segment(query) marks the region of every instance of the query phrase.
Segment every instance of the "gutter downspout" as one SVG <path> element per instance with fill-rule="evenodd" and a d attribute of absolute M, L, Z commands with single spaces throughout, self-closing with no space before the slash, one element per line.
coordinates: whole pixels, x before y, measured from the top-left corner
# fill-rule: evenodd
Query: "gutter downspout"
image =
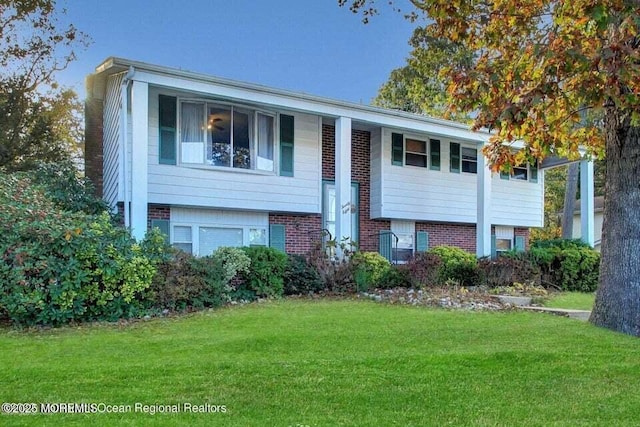
<path fill-rule="evenodd" d="M 125 227 L 130 228 L 131 224 L 130 211 L 130 197 L 128 185 L 129 174 L 128 151 L 128 90 L 129 84 L 135 73 L 133 66 L 130 66 L 128 72 L 124 77 L 121 86 L 121 114 L 122 152 L 123 166 L 122 164 L 124 178 L 122 183 L 124 196 L 124 223 Z"/>

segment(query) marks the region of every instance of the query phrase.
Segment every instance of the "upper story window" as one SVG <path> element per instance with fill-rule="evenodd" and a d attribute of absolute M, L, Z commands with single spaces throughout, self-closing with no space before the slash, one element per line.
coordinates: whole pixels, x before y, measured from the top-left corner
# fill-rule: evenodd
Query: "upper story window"
<path fill-rule="evenodd" d="M 420 140 L 407 138 L 405 141 L 406 148 L 405 159 L 405 164 L 408 165 L 422 167 L 427 167 L 427 145 L 426 141 L 422 141 Z"/>
<path fill-rule="evenodd" d="M 180 103 L 180 125 L 181 163 L 205 164 L 232 168 L 274 171 L 275 115 L 234 106 L 200 102 L 185 101 Z"/>
<path fill-rule="evenodd" d="M 538 183 L 538 163 L 537 161 L 533 164 L 528 164 L 520 165 L 512 167 L 512 173 L 500 171 L 500 175 L 501 179 L 509 180 L 510 179 L 515 180 L 528 181 L 534 183 Z"/>
<path fill-rule="evenodd" d="M 450 171 L 456 173 L 463 172 L 477 174 L 477 149 L 469 147 L 462 146 L 458 143 L 450 142 Z"/>
<path fill-rule="evenodd" d="M 179 161 L 183 165 L 208 165 L 243 170 L 256 170 L 275 172 L 278 165 L 280 176 L 294 177 L 295 141 L 295 119 L 293 115 L 279 114 L 243 107 L 214 102 L 187 100 L 180 100 L 176 97 L 160 94 L 158 98 L 158 122 L 159 126 L 158 153 L 158 164 L 177 165 Z M 279 134 L 279 144 L 275 141 Z"/>
<path fill-rule="evenodd" d="M 434 170 L 440 170 L 440 141 L 432 139 L 428 140 L 414 137 L 409 137 L 399 133 L 392 133 L 392 164 L 399 166 L 413 166 L 426 168 L 429 167 Z M 431 157 L 431 164 L 428 163 L 429 157 Z"/>

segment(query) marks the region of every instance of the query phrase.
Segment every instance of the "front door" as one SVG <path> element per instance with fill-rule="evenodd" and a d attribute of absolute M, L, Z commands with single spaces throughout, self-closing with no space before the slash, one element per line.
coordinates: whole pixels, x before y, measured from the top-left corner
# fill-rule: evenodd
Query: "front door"
<path fill-rule="evenodd" d="M 336 218 L 336 198 L 335 183 L 333 182 L 327 181 L 323 183 L 323 228 L 331 234 L 327 237 L 325 231 L 325 240 L 337 240 L 335 224 Z M 351 232 L 352 240 L 357 244 L 359 237 L 359 214 L 359 189 L 357 183 L 352 183 L 351 190 L 351 199 L 355 207 L 352 211 L 352 227 Z"/>

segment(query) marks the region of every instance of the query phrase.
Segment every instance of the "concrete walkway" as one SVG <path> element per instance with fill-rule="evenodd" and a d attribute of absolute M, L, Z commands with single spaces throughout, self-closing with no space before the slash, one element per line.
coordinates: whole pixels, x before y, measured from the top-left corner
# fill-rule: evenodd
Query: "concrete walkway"
<path fill-rule="evenodd" d="M 543 307 L 527 306 L 523 306 L 519 308 L 531 311 L 544 312 L 566 317 L 572 318 L 584 321 L 588 321 L 591 311 L 583 310 L 568 309 L 556 308 Z"/>

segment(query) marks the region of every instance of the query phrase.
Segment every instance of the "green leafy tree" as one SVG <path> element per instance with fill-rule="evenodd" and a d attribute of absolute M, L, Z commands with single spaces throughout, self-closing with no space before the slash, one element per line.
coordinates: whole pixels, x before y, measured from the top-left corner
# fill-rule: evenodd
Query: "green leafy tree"
<path fill-rule="evenodd" d="M 78 153 L 81 142 L 81 113 L 80 104 L 74 91 L 58 87 L 55 81 L 55 74 L 76 58 L 75 50 L 87 44 L 87 37 L 72 25 L 64 26 L 58 23 L 58 16 L 65 12 L 57 9 L 55 0 L 0 0 L 0 166 L 8 170 L 21 170 L 33 168 L 37 161 L 54 162 L 69 158 Z"/>
<path fill-rule="evenodd" d="M 450 109 L 451 99 L 447 91 L 447 78 L 442 72 L 451 66 L 462 67 L 470 67 L 473 62 L 473 53 L 460 44 L 444 39 L 431 36 L 424 27 L 418 27 L 414 31 L 409 43 L 413 48 L 407 61 L 407 65 L 392 71 L 387 82 L 382 86 L 373 102 L 374 105 L 437 117 L 444 117 Z M 468 114 L 456 114 L 453 118 L 459 120 L 468 120 Z"/>
<path fill-rule="evenodd" d="M 556 0 L 484 2 L 459 0 L 410 0 L 414 7 L 413 16 L 423 16 L 433 22 L 426 27 L 430 34 L 462 44 L 479 55 L 472 68 L 450 67 L 447 71 L 450 81 L 448 88 L 456 111 L 475 112 L 473 129 L 490 128 L 494 133 L 484 152 L 495 170 L 533 161 L 552 154 L 575 159 L 580 157 L 579 146 L 585 147 L 591 155 L 602 156 L 606 153 L 605 205 L 599 286 L 591 320 L 594 324 L 636 336 L 640 336 L 640 216 L 640 188 L 637 184 L 640 173 L 640 69 L 640 3 L 628 0 L 605 0 L 597 2 L 585 0 Z M 339 0 L 339 5 L 349 3 L 353 11 L 365 11 L 368 17 L 375 13 L 374 0 Z M 602 115 L 602 126 L 585 125 L 581 113 L 588 111 Z M 525 147 L 513 152 L 514 141 L 522 141 Z"/>

